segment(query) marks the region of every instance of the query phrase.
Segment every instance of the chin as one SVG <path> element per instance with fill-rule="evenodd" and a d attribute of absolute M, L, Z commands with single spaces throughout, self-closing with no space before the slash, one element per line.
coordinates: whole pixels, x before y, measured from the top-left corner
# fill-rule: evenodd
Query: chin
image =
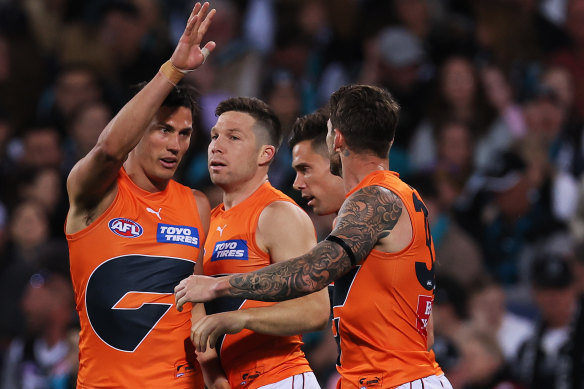
<path fill-rule="evenodd" d="M 225 179 L 219 176 L 214 175 L 210 175 L 211 182 L 215 185 L 224 185 L 229 183 Z"/>
<path fill-rule="evenodd" d="M 159 181 L 168 181 L 174 178 L 174 175 L 176 171 L 176 169 L 175 169 L 171 171 L 166 170 L 162 171 L 155 172 L 157 173 L 155 177 L 156 180 Z"/>
<path fill-rule="evenodd" d="M 325 216 L 333 213 L 335 212 L 331 210 L 321 209 L 314 209 L 315 214 L 317 214 L 319 216 Z"/>

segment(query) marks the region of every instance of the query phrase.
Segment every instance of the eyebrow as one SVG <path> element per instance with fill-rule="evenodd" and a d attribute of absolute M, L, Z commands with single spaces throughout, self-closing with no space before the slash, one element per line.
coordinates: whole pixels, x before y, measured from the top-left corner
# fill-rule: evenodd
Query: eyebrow
<path fill-rule="evenodd" d="M 183 131 L 187 130 L 192 132 L 193 130 L 194 132 L 194 128 L 191 126 L 186 127 L 177 129 L 177 128 L 164 122 L 159 122 L 158 124 L 162 127 L 166 129 L 169 129 L 180 132 Z"/>
<path fill-rule="evenodd" d="M 244 131 L 238 128 L 229 128 L 225 130 L 223 130 L 223 131 L 229 134 L 235 133 L 244 134 L 245 134 Z M 218 131 L 216 127 L 215 126 L 211 128 L 210 132 L 211 132 L 215 131 L 216 133 Z"/>
<path fill-rule="evenodd" d="M 295 169 L 311 167 L 311 165 L 309 163 L 305 162 L 297 163 L 296 165 L 293 161 L 292 166 Z"/>

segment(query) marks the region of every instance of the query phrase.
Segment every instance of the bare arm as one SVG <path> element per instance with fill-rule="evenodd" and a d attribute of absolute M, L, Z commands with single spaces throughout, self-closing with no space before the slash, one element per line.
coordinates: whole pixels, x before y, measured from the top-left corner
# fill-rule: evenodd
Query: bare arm
<path fill-rule="evenodd" d="M 192 189 L 192 191 L 196 201 L 200 220 L 203 226 L 205 237 L 208 235 L 209 226 L 210 222 L 210 204 L 207 196 L 203 193 L 197 190 Z M 199 243 L 200 248 L 199 253 L 199 257 L 197 261 L 202 261 L 203 254 L 204 240 Z"/>
<path fill-rule="evenodd" d="M 427 329 L 427 350 L 430 350 L 434 344 L 435 337 L 434 334 L 434 328 L 433 313 L 431 313 L 428 322 Z"/>
<path fill-rule="evenodd" d="M 210 389 L 230 389 L 231 387 L 221 367 L 216 351 L 208 348 L 205 352 L 197 352 L 197 359 L 201 367 L 206 387 Z M 204 230 L 205 238 L 208 234 L 210 219 L 210 205 L 207 196 L 199 191 L 193 189 L 193 194 L 196 200 L 199 216 Z M 191 311 L 191 321 L 192 325 L 205 317 L 206 313 L 202 303 L 193 304 Z M 199 246 L 200 244 L 199 256 L 195 265 L 194 274 L 203 274 L 203 253 L 204 241 L 200 239 Z"/>
<path fill-rule="evenodd" d="M 222 369 L 216 351 L 213 349 L 209 348 L 202 352 L 196 351 L 197 358 L 202 372 L 206 388 L 230 388 L 228 381 Z M 191 322 L 195 323 L 205 316 L 205 310 L 202 303 L 194 304 L 194 305 L 191 311 Z"/>
<path fill-rule="evenodd" d="M 174 290 L 178 309 L 187 301 L 206 301 L 223 296 L 234 296 L 263 301 L 278 301 L 290 299 L 320 290 L 349 271 L 353 266 L 347 254 L 339 244 L 328 241 L 322 241 L 308 253 L 288 261 L 276 264 L 254 272 L 214 279 L 192 276 L 182 281 Z M 339 212 L 333 235 L 343 240 L 354 254 L 357 264 L 361 263 L 380 240 L 391 233 L 403 211 L 403 204 L 397 195 L 384 187 L 370 186 L 353 193 L 345 202 Z"/>
<path fill-rule="evenodd" d="M 275 202 L 265 209 L 260 218 L 258 225 L 258 243 L 265 245 L 269 252 L 273 263 L 284 263 L 311 250 L 316 244 L 316 233 L 309 217 L 304 211 L 295 205 L 285 202 Z M 275 304 L 264 309 L 255 309 L 249 315 L 246 328 L 259 332 L 276 335 L 291 335 L 303 332 L 323 329 L 327 324 L 330 314 L 330 306 L 328 290 L 324 289 L 316 293 L 297 299 Z"/>
<path fill-rule="evenodd" d="M 128 154 L 138 143 L 164 100 L 174 86 L 164 74 L 158 72 L 150 82 L 120 110 L 101 133 L 94 148 L 74 166 L 67 179 L 67 188 L 71 207 L 68 218 L 67 229 L 70 234 L 83 228 L 106 209 L 115 197 L 115 184 L 118 173 Z M 209 7 L 208 2 L 201 6 L 198 2 L 193 9 L 184 31 L 171 58 L 171 62 L 179 69 L 194 69 L 201 65 L 204 59 L 199 45 L 216 11 L 212 10 L 207 14 Z M 205 47 L 210 51 L 214 50 L 215 42 L 208 42 Z"/>
<path fill-rule="evenodd" d="M 220 336 L 227 333 L 232 334 L 240 331 L 245 328 L 260 333 L 275 335 L 293 335 L 309 331 L 322 330 L 326 325 L 329 317 L 330 309 L 328 292 L 326 289 L 310 295 L 272 305 L 268 307 L 253 308 L 227 312 L 206 316 L 193 326 L 191 336 L 197 350 L 204 351 L 209 343 L 212 348 Z M 273 263 L 281 263 L 312 248 L 316 244 L 314 229 L 308 216 L 300 209 L 294 205 L 284 202 L 276 202 L 267 207 L 263 212 L 258 223 L 257 244 L 269 252 Z M 282 220 L 286 221 L 285 228 L 282 227 Z"/>

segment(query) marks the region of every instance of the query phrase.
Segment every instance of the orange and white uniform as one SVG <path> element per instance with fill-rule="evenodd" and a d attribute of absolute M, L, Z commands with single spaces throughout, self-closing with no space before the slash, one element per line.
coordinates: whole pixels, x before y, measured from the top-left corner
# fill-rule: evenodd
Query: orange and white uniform
<path fill-rule="evenodd" d="M 398 174 L 390 171 L 377 171 L 370 174 L 356 187 L 346 197 L 367 186 L 380 186 L 391 190 L 401 199 L 408 214 L 413 228 L 413 237 L 411 243 L 399 253 L 388 253 L 372 250 L 362 263 L 354 268 L 346 275 L 335 281 L 333 303 L 333 333 L 339 346 L 338 370 L 341 376 L 339 383 L 340 388 L 392 388 L 427 376 L 444 374 L 434 360 L 433 353 L 427 351 L 427 338 L 426 327 L 431 312 L 434 295 L 434 249 L 427 221 L 427 210 L 417 191 L 400 180 Z"/>
<path fill-rule="evenodd" d="M 257 246 L 255 236 L 260 215 L 264 208 L 276 201 L 286 201 L 295 204 L 290 198 L 272 187 L 270 183 L 266 182 L 244 201 L 226 211 L 222 203 L 212 211 L 208 238 L 206 242 L 203 266 L 204 274 L 212 276 L 255 271 L 271 264 L 270 255 Z M 223 335 L 219 340 L 216 348 L 224 371 L 233 388 L 255 388 L 280 381 L 288 377 L 312 371 L 301 348 L 302 344 L 301 335 L 291 336 L 274 336 L 261 334 L 245 329 L 239 333 Z M 217 299 L 205 304 L 207 314 L 229 311 L 253 307 L 268 306 L 274 303 L 247 300 L 239 298 L 225 297 Z"/>
<path fill-rule="evenodd" d="M 149 193 L 136 186 L 122 168 L 117 180 L 118 190 L 115 199 L 108 209 L 90 225 L 77 233 L 67 235 L 69 247 L 71 273 L 81 327 L 79 346 L 80 361 L 77 388 L 204 388 L 200 367 L 196 364 L 193 347 L 190 341 L 191 316 L 189 307 L 181 312 L 174 309 L 174 287 L 183 279 L 193 273 L 194 265 L 205 238 L 195 199 L 192 190 L 172 180 L 163 192 Z"/>

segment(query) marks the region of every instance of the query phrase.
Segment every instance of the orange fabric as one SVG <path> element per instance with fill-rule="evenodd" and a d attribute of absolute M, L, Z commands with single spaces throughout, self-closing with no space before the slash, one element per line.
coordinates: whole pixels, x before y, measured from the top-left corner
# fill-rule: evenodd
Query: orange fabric
<path fill-rule="evenodd" d="M 434 249 L 424 213 L 425 207 L 416 191 L 400 180 L 397 173 L 386 171 L 377 171 L 370 174 L 356 187 L 346 197 L 367 186 L 380 186 L 389 189 L 400 197 L 410 218 L 413 228 L 413 239 L 408 247 L 397 253 L 384 253 L 373 249 L 362 263 L 346 275 L 335 281 L 333 304 L 333 333 L 340 343 L 340 364 L 336 367 L 341 375 L 340 388 L 392 388 L 419 378 L 442 373 L 434 359 L 433 353 L 428 352 L 426 327 L 434 297 L 434 278 L 433 271 Z"/>
<path fill-rule="evenodd" d="M 81 327 L 79 350 L 80 361 L 77 388 L 204 388 L 200 367 L 194 360 L 194 350 L 190 341 L 190 305 L 180 314 L 174 306 L 173 290 L 180 280 L 193 273 L 194 265 L 205 238 L 195 199 L 190 189 L 172 181 L 163 192 L 149 193 L 137 187 L 122 169 L 118 178 L 118 192 L 112 205 L 88 227 L 77 233 L 67 235 L 69 247 L 71 273 Z"/>
<path fill-rule="evenodd" d="M 222 203 L 211 212 L 209 236 L 205 244 L 204 271 L 205 275 L 222 275 L 249 272 L 268 266 L 271 262 L 269 254 L 263 251 L 256 245 L 255 234 L 260 214 L 266 206 L 276 201 L 285 201 L 294 203 L 290 198 L 274 188 L 266 182 L 248 198 L 226 212 Z M 302 343 L 300 335 L 283 337 L 258 334 L 247 329 L 237 334 L 226 335 L 219 339 L 217 347 L 223 368 L 233 388 L 254 388 L 273 383 L 294 375 L 311 371 L 307 361 L 301 349 Z M 219 298 L 205 305 L 208 314 L 245 308 L 272 305 L 270 303 L 232 298 Z"/>

